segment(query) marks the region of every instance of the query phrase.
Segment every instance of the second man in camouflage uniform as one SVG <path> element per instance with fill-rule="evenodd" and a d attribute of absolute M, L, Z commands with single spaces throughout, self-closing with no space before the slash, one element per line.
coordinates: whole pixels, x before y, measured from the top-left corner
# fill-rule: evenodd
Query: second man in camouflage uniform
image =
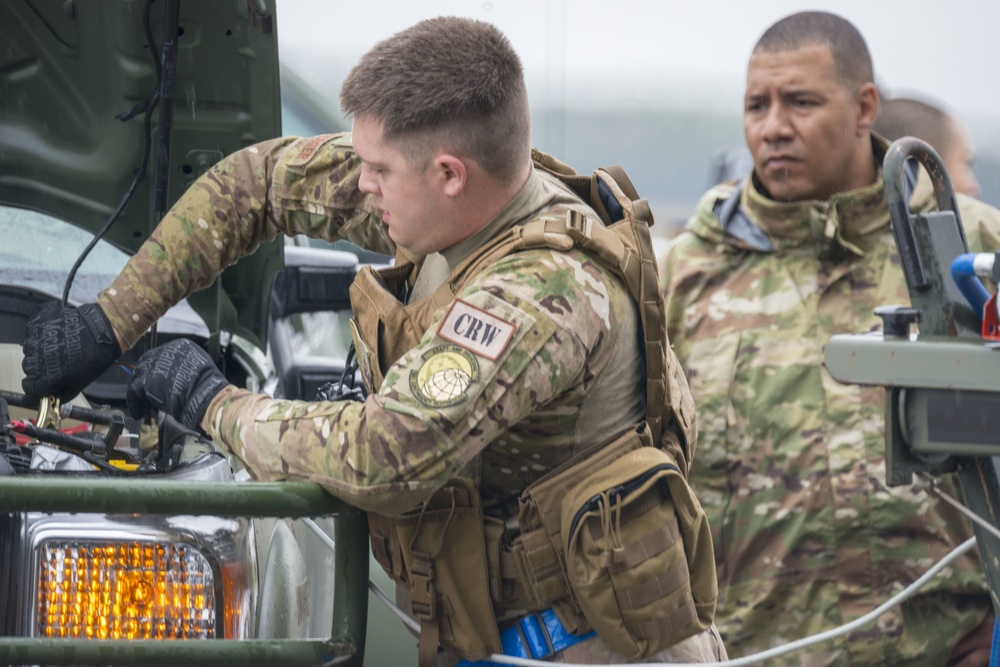
<path fill-rule="evenodd" d="M 968 520 L 921 488 L 886 486 L 882 388 L 839 385 L 823 367 L 823 348 L 833 334 L 879 330 L 875 307 L 909 300 L 890 225 L 880 166 L 888 145 L 870 132 L 879 106 L 870 57 L 863 38 L 850 23 L 830 13 L 808 12 L 781 19 L 762 35 L 751 56 L 747 72 L 744 115 L 745 136 L 754 159 L 753 171 L 741 182 L 722 183 L 704 195 L 695 214 L 662 260 L 669 335 L 687 372 L 700 417 L 700 455 L 691 479 L 711 519 L 719 579 L 719 627 L 731 653 L 742 656 L 839 626 L 871 611 L 972 535 Z M 968 555 L 903 604 L 845 638 L 808 648 L 767 664 L 816 665 L 986 665 L 992 627 L 991 606 L 978 558 Z M 973 200 L 958 197 L 970 247 L 1000 249 L 1000 212 Z M 926 210 L 934 203 L 926 187 L 910 201 L 913 210 Z"/>

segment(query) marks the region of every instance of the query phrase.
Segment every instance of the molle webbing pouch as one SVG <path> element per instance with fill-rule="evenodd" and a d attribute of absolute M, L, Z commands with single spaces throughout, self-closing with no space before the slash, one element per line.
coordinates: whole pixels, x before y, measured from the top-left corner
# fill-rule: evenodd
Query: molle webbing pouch
<path fill-rule="evenodd" d="M 481 660 L 502 650 L 490 593 L 482 508 L 479 492 L 474 482 L 465 478 L 456 478 L 450 481 L 419 508 L 390 520 L 395 526 L 397 547 L 391 545 L 394 536 L 387 536 L 388 546 L 380 551 L 390 554 L 390 572 L 401 570 L 403 579 L 409 584 L 412 613 L 420 622 L 419 658 L 421 667 L 437 665 L 437 648 L 439 642 L 470 660 Z M 403 558 L 402 568 L 391 562 L 393 551 Z"/>
<path fill-rule="evenodd" d="M 680 470 L 671 455 L 655 447 L 644 447 L 627 453 L 606 466 L 591 468 L 592 473 L 565 491 L 561 504 L 561 527 L 569 584 L 578 603 L 591 626 L 612 648 L 633 660 L 645 658 L 711 626 L 712 613 L 702 620 L 692 590 L 693 563 L 689 563 L 689 551 L 702 558 L 713 558 L 710 540 L 706 551 L 689 547 L 682 526 L 689 517 L 693 498 Z M 708 535 L 706 525 L 699 527 Z"/>
<path fill-rule="evenodd" d="M 562 501 L 568 491 L 578 485 L 595 470 L 604 468 L 630 451 L 652 445 L 645 423 L 632 428 L 608 442 L 590 449 L 547 474 L 526 488 L 521 497 L 518 521 L 520 533 L 511 548 L 511 553 L 521 570 L 519 578 L 527 595 L 530 609 L 542 609 L 551 605 L 568 631 L 577 634 L 590 630 L 592 626 L 575 600 L 566 573 L 566 564 L 562 533 Z"/>

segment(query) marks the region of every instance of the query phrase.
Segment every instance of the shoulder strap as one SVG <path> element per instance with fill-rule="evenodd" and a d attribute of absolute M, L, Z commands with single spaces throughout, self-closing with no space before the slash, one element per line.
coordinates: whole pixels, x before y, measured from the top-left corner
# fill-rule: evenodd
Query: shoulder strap
<path fill-rule="evenodd" d="M 605 232 L 625 237 L 625 243 L 635 255 L 620 267 L 625 282 L 639 308 L 646 367 L 647 421 L 654 442 L 659 443 L 665 426 L 664 420 L 671 417 L 664 413 L 667 405 L 672 405 L 666 363 L 668 355 L 665 322 L 665 307 L 660 291 L 657 265 L 649 230 L 654 221 L 646 199 L 640 199 L 630 179 L 620 166 L 612 166 L 596 170 L 592 178 L 592 200 L 596 196 L 603 206 L 608 199 L 601 191 L 606 188 L 616 205 L 629 205 L 632 211 L 624 212 Z"/>
<path fill-rule="evenodd" d="M 619 166 L 597 169 L 589 179 L 590 204 L 603 220 L 598 220 L 582 215 L 577 211 L 560 207 L 546 212 L 496 238 L 480 251 L 457 267 L 449 281 L 451 291 L 458 293 L 465 281 L 504 256 L 518 251 L 539 248 L 567 251 L 576 246 L 597 258 L 620 277 L 638 307 L 645 359 L 647 419 L 653 442 L 660 443 L 664 432 L 679 415 L 675 415 L 681 396 L 672 396 L 669 360 L 674 358 L 666 338 L 665 305 L 660 291 L 657 265 L 649 229 L 653 219 L 647 201 L 639 197 L 629 178 Z M 683 434 L 682 453 L 685 465 L 691 462 L 694 434 L 690 424 L 681 424 Z M 579 192 L 582 177 L 550 168 L 549 172 L 572 181 L 571 185 Z"/>

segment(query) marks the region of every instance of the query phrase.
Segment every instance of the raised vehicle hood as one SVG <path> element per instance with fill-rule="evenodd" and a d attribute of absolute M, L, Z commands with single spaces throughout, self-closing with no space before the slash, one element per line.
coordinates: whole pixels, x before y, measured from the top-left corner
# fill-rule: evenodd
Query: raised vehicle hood
<path fill-rule="evenodd" d="M 16 0 L 0 2 L 0 204 L 44 212 L 96 233 L 109 220 L 131 186 L 147 146 L 143 109 L 158 92 L 163 94 L 150 118 L 145 176 L 104 239 L 132 254 L 157 224 L 159 216 L 211 165 L 234 150 L 281 134 L 277 26 L 273 0 Z M 266 339 L 269 290 L 274 271 L 281 267 L 281 244 L 276 242 L 228 270 L 216 285 L 188 299 L 212 331 L 229 330 L 262 345 Z M 161 58 L 172 15 L 177 20 L 175 61 Z M 176 1 L 180 12 L 170 10 Z"/>

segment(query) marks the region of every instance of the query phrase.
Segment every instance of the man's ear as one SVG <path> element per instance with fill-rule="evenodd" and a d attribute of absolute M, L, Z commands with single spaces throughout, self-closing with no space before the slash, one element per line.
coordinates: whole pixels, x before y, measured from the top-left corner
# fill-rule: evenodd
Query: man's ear
<path fill-rule="evenodd" d="M 452 197 L 458 197 L 465 189 L 468 177 L 468 170 L 463 160 L 456 156 L 446 153 L 442 153 L 437 156 L 434 163 L 445 194 Z"/>
<path fill-rule="evenodd" d="M 858 126 L 859 134 L 867 135 L 870 131 L 875 121 L 878 114 L 879 104 L 879 97 L 877 88 L 873 82 L 864 83 L 858 90 L 857 99 L 859 106 L 859 111 Z"/>

